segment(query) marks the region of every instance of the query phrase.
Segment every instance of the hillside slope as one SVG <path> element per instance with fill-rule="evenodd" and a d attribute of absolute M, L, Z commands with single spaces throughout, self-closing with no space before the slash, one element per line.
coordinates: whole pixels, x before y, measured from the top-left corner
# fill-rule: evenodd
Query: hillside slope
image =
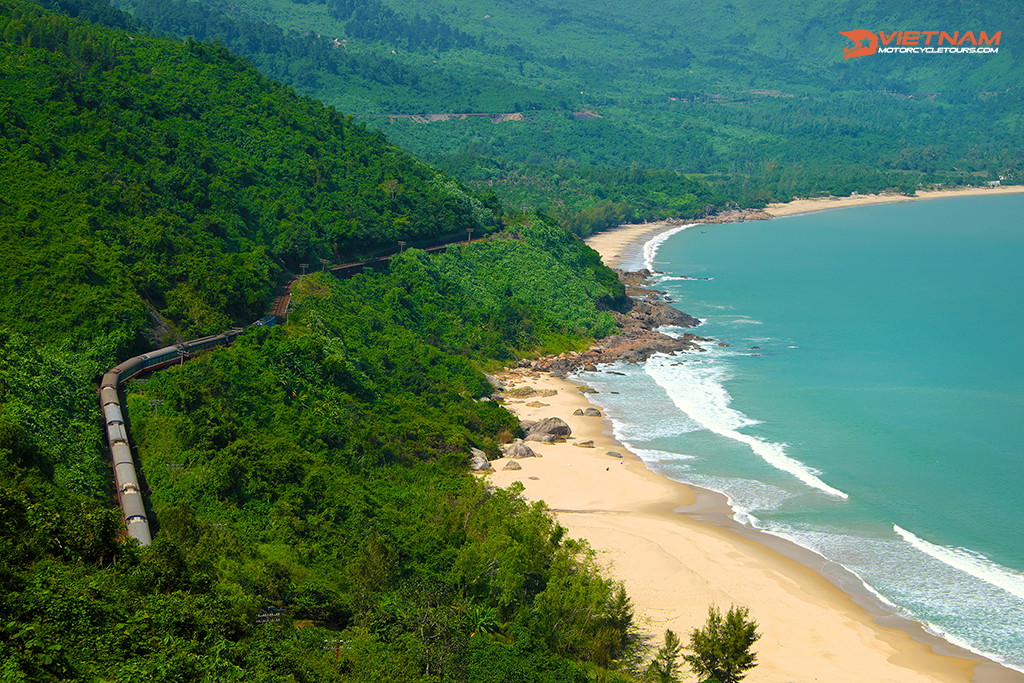
<path fill-rule="evenodd" d="M 349 118 L 274 83 L 226 50 L 190 41 L 174 42 L 83 24 L 16 0 L 4 0 L 0 17 L 0 178 L 4 190 L 0 211 L 0 238 L 4 251 L 0 281 L 0 323 L 24 332 L 75 332 L 91 338 L 115 335 L 124 344 L 150 323 L 147 305 L 185 333 L 208 332 L 259 316 L 283 269 L 297 271 L 299 263 L 340 262 L 407 240 L 413 243 L 476 229 L 479 236 L 498 224 L 493 211 L 453 182 Z"/>
<path fill-rule="evenodd" d="M 587 546 L 568 538 L 541 506 L 487 486 L 466 468 L 472 448 L 492 456 L 521 428 L 496 401 L 481 369 L 534 353 L 580 348 L 615 328 L 605 308 L 623 299 L 623 286 L 583 243 L 537 217 L 519 217 L 502 231 L 434 257 L 411 247 L 392 260 L 388 271 L 361 273 L 343 281 L 317 271 L 298 280 L 289 323 L 244 333 L 235 343 L 125 385 L 125 404 L 154 542 L 144 548 L 125 538 L 113 491 L 93 380 L 150 325 L 149 304 L 184 330 L 209 328 L 260 311 L 277 271 L 314 258 L 349 258 L 401 238 L 413 243 L 470 227 L 487 234 L 498 220 L 480 200 L 362 127 L 267 80 L 222 48 L 171 42 L 100 28 L 14 0 L 5 0 L 0 47 L 3 284 L 0 344 L 0 679 L 128 681 L 450 681 L 521 680 L 557 682 L 628 681 L 641 649 L 625 592 L 600 573 Z"/>

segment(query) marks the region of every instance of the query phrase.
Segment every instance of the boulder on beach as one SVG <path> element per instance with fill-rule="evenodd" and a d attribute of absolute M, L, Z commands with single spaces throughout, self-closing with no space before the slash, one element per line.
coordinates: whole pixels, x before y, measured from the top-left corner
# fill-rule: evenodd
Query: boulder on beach
<path fill-rule="evenodd" d="M 559 439 L 555 435 L 536 433 L 531 432 L 526 435 L 524 439 L 526 441 L 532 441 L 546 443 L 551 443 L 556 441 Z"/>
<path fill-rule="evenodd" d="M 522 466 L 516 461 L 512 460 L 507 462 L 503 468 L 503 470 L 522 470 Z"/>
<path fill-rule="evenodd" d="M 580 416 L 584 415 L 584 413 L 583 409 L 577 408 L 573 413 L 574 416 Z"/>
<path fill-rule="evenodd" d="M 473 448 L 470 452 L 470 469 L 473 471 L 488 471 L 492 469 L 492 467 L 485 453 L 479 449 Z"/>
<path fill-rule="evenodd" d="M 528 430 L 530 434 L 549 434 L 559 438 L 565 438 L 571 434 L 571 429 L 567 423 L 560 418 L 554 417 L 549 417 L 541 420 L 530 426 Z"/>
<path fill-rule="evenodd" d="M 532 449 L 523 442 L 520 438 L 511 443 L 503 446 L 502 448 L 503 453 L 506 457 L 516 459 L 532 457 L 536 455 Z"/>
<path fill-rule="evenodd" d="M 592 440 L 584 441 L 574 444 L 578 447 L 583 448 L 594 448 L 595 446 Z"/>
<path fill-rule="evenodd" d="M 591 407 L 584 410 L 582 414 L 585 416 L 596 417 L 601 417 L 602 413 L 596 408 Z"/>

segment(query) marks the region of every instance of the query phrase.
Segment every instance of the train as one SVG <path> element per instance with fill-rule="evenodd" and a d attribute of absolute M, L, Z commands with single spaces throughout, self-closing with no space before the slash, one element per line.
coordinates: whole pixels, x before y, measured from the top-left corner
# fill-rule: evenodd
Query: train
<path fill-rule="evenodd" d="M 280 322 L 277 315 L 267 315 L 246 326 L 172 345 L 130 358 L 112 368 L 103 375 L 100 385 L 100 403 L 111 459 L 117 500 L 122 511 L 126 534 L 144 546 L 152 543 L 152 534 L 124 417 L 125 411 L 118 388 L 128 380 L 144 372 L 155 371 L 184 361 L 205 350 L 218 346 L 227 346 L 251 328 L 271 326 Z"/>

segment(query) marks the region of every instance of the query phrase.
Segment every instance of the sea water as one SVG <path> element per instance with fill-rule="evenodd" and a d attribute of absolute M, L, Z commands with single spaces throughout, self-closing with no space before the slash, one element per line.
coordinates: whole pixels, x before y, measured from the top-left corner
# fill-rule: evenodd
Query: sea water
<path fill-rule="evenodd" d="M 696 333 L 713 339 L 704 352 L 652 358 L 643 365 L 618 365 L 584 376 L 615 425 L 616 434 L 660 473 L 728 494 L 741 522 L 793 540 L 847 567 L 897 612 L 922 622 L 930 631 L 1024 671 L 1024 234 L 1024 194 L 939 199 L 847 208 L 765 221 L 688 227 L 648 242 L 637 264 L 661 271 L 657 281 L 681 309 L 704 321 Z"/>

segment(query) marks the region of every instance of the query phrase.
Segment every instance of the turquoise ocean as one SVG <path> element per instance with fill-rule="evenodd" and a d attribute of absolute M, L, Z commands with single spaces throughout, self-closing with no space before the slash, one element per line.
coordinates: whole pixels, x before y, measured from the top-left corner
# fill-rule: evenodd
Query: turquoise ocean
<path fill-rule="evenodd" d="M 794 541 L 849 569 L 897 613 L 915 619 L 935 634 L 1024 672 L 1024 194 L 935 199 L 838 209 L 765 221 L 695 226 L 659 235 L 623 267 L 657 269 L 656 283 L 680 308 L 704 321 L 694 332 L 714 339 L 702 353 L 655 357 L 642 365 L 619 365 L 580 377 L 600 392 L 591 397 L 607 411 L 619 438 L 659 473 L 727 494 L 740 522 Z"/>

